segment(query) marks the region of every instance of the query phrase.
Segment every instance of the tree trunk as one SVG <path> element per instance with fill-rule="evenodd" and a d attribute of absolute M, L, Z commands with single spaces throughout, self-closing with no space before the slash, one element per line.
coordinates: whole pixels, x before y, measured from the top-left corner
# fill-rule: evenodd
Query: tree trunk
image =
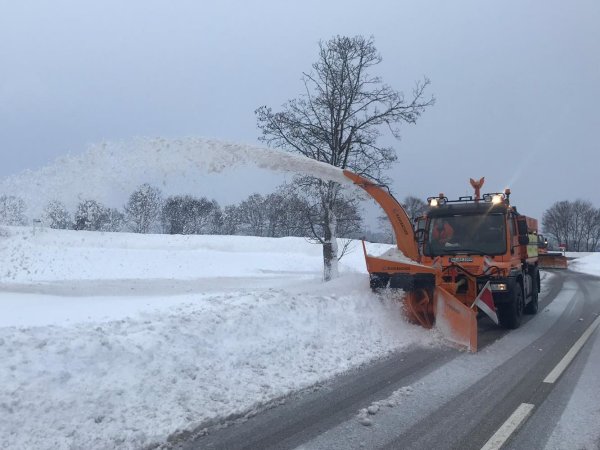
<path fill-rule="evenodd" d="M 324 281 L 329 281 L 339 276 L 338 268 L 338 250 L 336 233 L 337 221 L 335 214 L 329 205 L 327 205 L 325 213 L 324 241 L 323 246 L 324 274 Z"/>

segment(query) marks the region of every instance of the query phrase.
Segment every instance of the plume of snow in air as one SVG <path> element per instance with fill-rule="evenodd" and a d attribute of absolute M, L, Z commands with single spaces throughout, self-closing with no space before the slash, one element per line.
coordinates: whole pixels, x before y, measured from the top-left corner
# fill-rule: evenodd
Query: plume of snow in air
<path fill-rule="evenodd" d="M 130 193 L 140 184 L 149 180 L 165 180 L 171 177 L 179 177 L 191 174 L 206 174 L 222 172 L 230 168 L 252 166 L 273 171 L 297 173 L 346 184 L 351 183 L 339 168 L 295 154 L 257 146 L 197 138 L 168 139 L 158 138 L 138 138 L 133 140 L 95 145 L 82 154 L 65 156 L 38 170 L 28 170 L 0 181 L 0 193 L 19 196 L 25 200 L 31 215 L 38 215 L 50 200 L 59 200 L 66 204 L 85 199 L 93 199 L 106 202 L 117 193 Z"/>

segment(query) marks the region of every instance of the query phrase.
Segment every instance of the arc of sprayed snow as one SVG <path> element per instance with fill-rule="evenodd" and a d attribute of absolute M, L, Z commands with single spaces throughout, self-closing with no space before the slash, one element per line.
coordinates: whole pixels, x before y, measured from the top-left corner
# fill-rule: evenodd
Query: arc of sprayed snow
<path fill-rule="evenodd" d="M 124 192 L 130 191 L 149 179 L 166 178 L 171 175 L 181 175 L 193 168 L 207 173 L 222 172 L 230 168 L 252 164 L 259 168 L 276 171 L 299 173 L 342 184 L 352 184 L 341 169 L 297 154 L 251 145 L 196 138 L 170 139 L 155 138 L 138 138 L 126 141 L 104 143 L 92 146 L 85 153 L 64 156 L 47 166 L 37 170 L 28 170 L 4 179 L 0 184 L 0 192 L 23 197 L 31 211 L 39 214 L 45 205 L 52 200 L 81 199 L 85 197 L 103 199 L 116 190 Z"/>
<path fill-rule="evenodd" d="M 323 162 L 314 160 L 302 155 L 287 153 L 280 150 L 235 144 L 228 144 L 227 147 L 247 155 L 247 161 L 255 163 L 258 167 L 272 170 L 293 172 L 313 176 L 325 180 L 337 182 L 341 184 L 353 184 L 353 182 L 344 175 L 342 169 Z"/>

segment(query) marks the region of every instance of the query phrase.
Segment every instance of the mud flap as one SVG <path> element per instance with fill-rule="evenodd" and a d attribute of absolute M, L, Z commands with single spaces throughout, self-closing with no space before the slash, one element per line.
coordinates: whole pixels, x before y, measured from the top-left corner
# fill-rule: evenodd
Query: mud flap
<path fill-rule="evenodd" d="M 470 352 L 477 352 L 477 313 L 462 303 L 455 297 L 443 288 L 437 285 L 434 292 L 435 322 L 435 326 L 447 340 L 457 344 L 462 347 L 466 347 Z"/>

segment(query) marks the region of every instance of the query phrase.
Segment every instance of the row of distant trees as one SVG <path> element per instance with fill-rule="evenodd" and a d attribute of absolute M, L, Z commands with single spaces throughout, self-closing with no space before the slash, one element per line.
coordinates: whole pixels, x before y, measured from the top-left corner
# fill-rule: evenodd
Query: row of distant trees
<path fill-rule="evenodd" d="M 554 203 L 549 209 L 544 212 L 542 219 L 542 225 L 545 235 L 550 238 L 554 245 L 566 245 L 567 250 L 572 251 L 595 251 L 599 250 L 600 244 L 600 209 L 594 207 L 590 201 L 583 200 L 569 201 L 564 200 Z"/>
<path fill-rule="evenodd" d="M 138 233 L 248 235 L 270 237 L 297 236 L 310 237 L 319 232 L 323 224 L 320 220 L 321 213 L 318 202 L 312 202 L 291 185 L 283 184 L 273 193 L 264 196 L 255 192 L 240 203 L 223 207 L 215 200 L 189 195 L 176 195 L 164 197 L 160 189 L 149 184 L 143 184 L 134 191 L 121 209 L 111 208 L 94 199 L 81 200 L 72 213 L 61 201 L 52 201 L 47 204 L 41 218 L 43 225 L 51 228 L 96 231 L 126 231 Z M 356 201 L 340 198 L 335 207 L 340 217 L 336 226 L 340 237 L 356 237 L 360 233 L 362 219 Z M 26 225 L 26 203 L 20 197 L 3 195 L 0 199 L 0 225 Z"/>
<path fill-rule="evenodd" d="M 51 228 L 96 231 L 126 231 L 138 233 L 247 235 L 270 237 L 299 236 L 312 238 L 325 225 L 320 219 L 322 215 L 318 203 L 312 203 L 295 188 L 286 184 L 281 186 L 273 193 L 264 196 L 256 193 L 237 204 L 221 207 L 217 201 L 190 195 L 177 195 L 164 197 L 160 189 L 145 183 L 132 193 L 122 209 L 108 207 L 93 199 L 80 201 L 73 214 L 60 201 L 50 201 L 44 210 L 41 222 Z M 583 200 L 555 202 L 542 216 L 542 230 L 554 246 L 565 244 L 569 251 L 596 251 L 600 249 L 600 209 L 594 207 L 591 202 Z M 395 241 L 387 216 L 379 217 L 382 233 L 370 235 L 363 230 L 361 215 L 356 200 L 341 198 L 336 205 L 337 229 L 339 237 L 367 237 L 390 243 Z M 0 195 L 0 225 L 24 225 L 28 224 L 25 201 L 17 196 Z M 407 196 L 402 203 L 409 216 L 413 219 L 425 213 L 427 206 L 419 197 Z"/>

